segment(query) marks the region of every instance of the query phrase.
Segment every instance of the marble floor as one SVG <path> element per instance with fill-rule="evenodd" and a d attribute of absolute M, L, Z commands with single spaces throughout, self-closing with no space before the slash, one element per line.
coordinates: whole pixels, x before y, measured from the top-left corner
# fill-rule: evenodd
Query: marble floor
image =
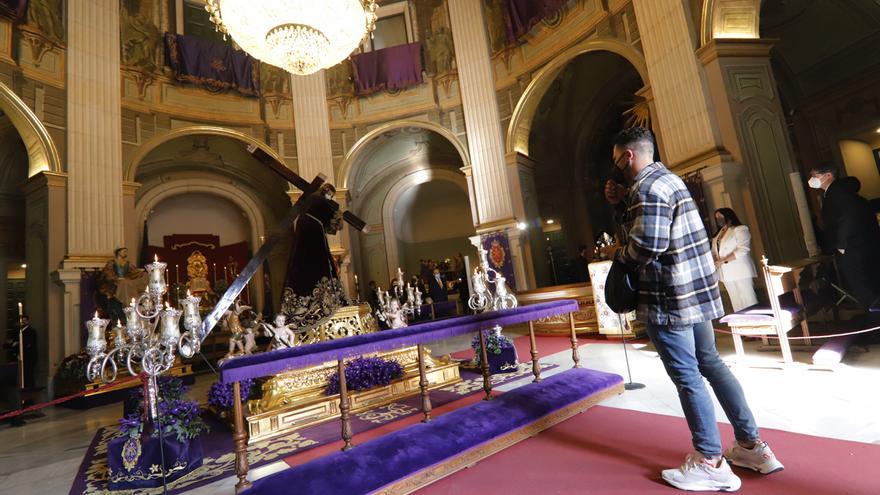
<path fill-rule="evenodd" d="M 880 444 L 880 394 L 875 393 L 880 378 L 880 346 L 875 345 L 865 349 L 852 349 L 842 364 L 830 371 L 801 366 L 785 369 L 734 367 L 734 372 L 740 380 L 760 426 L 825 437 Z M 114 404 L 84 411 L 50 408 L 45 410 L 45 417 L 31 421 L 23 427 L 0 426 L 0 494 L 30 495 L 67 494 L 86 449 L 98 427 L 114 424 L 120 415 L 120 404 Z M 646 388 L 628 392 L 604 402 L 604 406 L 678 416 L 682 415 L 675 388 L 667 377 L 660 361 L 650 344 L 633 343 L 626 346 L 633 380 L 645 384 Z M 623 344 L 590 344 L 580 346 L 581 362 L 585 367 L 626 375 Z M 186 493 L 210 495 L 233 492 L 235 479 L 231 477 Z M 757 343 L 748 343 L 747 350 L 756 362 L 771 365 L 779 359 L 778 353 L 756 351 Z M 541 359 L 561 366 L 546 373 L 560 372 L 571 365 L 571 351 L 564 351 Z M 204 402 L 208 386 L 213 380 L 210 375 L 201 375 L 193 388 L 193 397 Z M 719 334 L 718 343 L 722 357 L 732 360 L 734 356 L 731 337 Z M 436 355 L 468 347 L 469 338 L 463 338 L 434 349 Z M 287 467 L 282 461 L 251 471 L 251 480 Z M 514 388 L 530 381 L 525 379 L 502 386 L 501 390 Z M 810 353 L 795 353 L 796 361 L 810 362 Z M 717 403 L 716 409 L 719 421 L 727 421 Z"/>

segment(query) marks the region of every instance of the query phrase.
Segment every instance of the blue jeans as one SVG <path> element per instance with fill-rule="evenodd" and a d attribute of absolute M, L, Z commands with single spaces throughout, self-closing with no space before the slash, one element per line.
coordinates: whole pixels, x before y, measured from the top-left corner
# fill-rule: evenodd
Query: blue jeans
<path fill-rule="evenodd" d="M 647 325 L 647 332 L 661 359 L 668 374 L 677 388 L 681 404 L 692 435 L 694 449 L 707 457 L 719 456 L 722 452 L 720 435 L 717 427 L 713 402 L 703 379 L 708 380 L 721 406 L 733 427 L 737 441 L 751 441 L 759 439 L 759 432 L 753 415 L 746 402 L 742 388 L 737 379 L 724 364 L 716 349 L 714 331 L 709 321 L 688 326 Z"/>

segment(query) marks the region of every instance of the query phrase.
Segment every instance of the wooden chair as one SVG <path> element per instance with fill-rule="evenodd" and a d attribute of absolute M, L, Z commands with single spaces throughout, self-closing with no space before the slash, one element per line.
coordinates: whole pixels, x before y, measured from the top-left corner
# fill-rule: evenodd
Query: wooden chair
<path fill-rule="evenodd" d="M 762 273 L 767 289 L 769 304 L 757 304 L 721 318 L 721 322 L 727 324 L 733 335 L 734 345 L 739 362 L 745 357 L 742 336 L 776 336 L 779 340 L 779 346 L 785 363 L 793 363 L 793 358 L 788 333 L 799 326 L 809 346 L 808 306 L 800 289 L 798 283 L 802 271 L 812 264 L 818 263 L 819 259 L 808 259 L 785 265 L 769 265 L 767 257 L 762 257 Z M 814 310 L 820 309 L 822 305 L 817 305 Z"/>

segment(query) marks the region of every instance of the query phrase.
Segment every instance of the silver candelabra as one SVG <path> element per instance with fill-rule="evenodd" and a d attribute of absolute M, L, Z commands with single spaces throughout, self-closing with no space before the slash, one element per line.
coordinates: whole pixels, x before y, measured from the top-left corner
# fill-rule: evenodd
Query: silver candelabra
<path fill-rule="evenodd" d="M 420 315 L 422 303 L 422 293 L 417 287 L 413 287 L 408 282 L 404 287 L 403 282 L 403 272 L 398 268 L 397 279 L 398 285 L 393 288 L 393 294 L 392 294 L 377 287 L 377 295 L 379 307 L 376 311 L 376 315 L 379 320 L 384 322 L 392 328 L 399 328 L 407 326 L 407 316 Z M 404 294 L 405 289 L 407 299 L 406 303 L 399 303 Z"/>
<path fill-rule="evenodd" d="M 473 292 L 468 300 L 468 307 L 478 313 L 488 310 L 497 310 L 514 308 L 518 306 L 518 301 L 506 283 L 506 278 L 497 271 L 491 268 L 488 262 L 487 251 L 480 246 L 478 250 L 480 262 L 479 266 L 475 268 L 472 276 Z M 494 292 L 489 289 L 490 285 L 494 287 Z"/>
<path fill-rule="evenodd" d="M 156 260 L 145 266 L 148 273 L 148 284 L 144 293 L 137 299 L 133 298 L 128 307 L 124 308 L 126 319 L 125 328 L 118 322 L 110 351 L 104 334 L 110 321 L 98 317 L 97 311 L 92 319 L 85 322 L 88 329 L 87 351 L 90 356 L 85 375 L 91 382 L 100 377 L 104 383 L 116 380 L 118 367 L 124 366 L 132 377 L 144 373 L 147 377 L 146 407 L 154 420 L 157 414 L 157 377 L 169 370 L 175 363 L 177 354 L 185 358 L 190 358 L 200 351 L 201 336 L 198 331 L 202 320 L 199 311 L 199 297 L 187 293 L 187 298 L 180 300 L 182 309 L 172 308 L 164 298 L 168 288 L 165 278 L 165 269 L 167 264 Z M 181 315 L 185 332 L 181 335 L 180 328 Z"/>

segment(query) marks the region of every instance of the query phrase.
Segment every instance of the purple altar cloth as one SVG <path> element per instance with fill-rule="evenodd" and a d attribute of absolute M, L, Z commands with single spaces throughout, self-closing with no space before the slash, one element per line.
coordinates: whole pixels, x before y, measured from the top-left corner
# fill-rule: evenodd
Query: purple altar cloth
<path fill-rule="evenodd" d="M 550 414 L 594 395 L 621 385 L 623 378 L 618 375 L 580 368 L 574 368 L 552 376 L 538 383 L 531 383 L 505 393 L 491 401 L 482 401 L 442 415 L 428 423 L 419 423 L 374 439 L 345 452 L 339 451 L 256 480 L 242 495 L 291 493 L 323 495 L 338 494 L 354 495 L 372 493 L 396 481 L 429 469 L 445 461 L 533 423 Z"/>
<path fill-rule="evenodd" d="M 541 318 L 577 311 L 577 302 L 573 300 L 558 300 L 499 311 L 495 311 L 426 322 L 407 327 L 360 335 L 303 346 L 235 358 L 221 364 L 220 378 L 223 383 L 229 383 L 249 378 L 256 378 L 345 358 L 432 342 L 446 338 L 466 334 L 499 325 L 503 326 L 527 322 Z"/>

